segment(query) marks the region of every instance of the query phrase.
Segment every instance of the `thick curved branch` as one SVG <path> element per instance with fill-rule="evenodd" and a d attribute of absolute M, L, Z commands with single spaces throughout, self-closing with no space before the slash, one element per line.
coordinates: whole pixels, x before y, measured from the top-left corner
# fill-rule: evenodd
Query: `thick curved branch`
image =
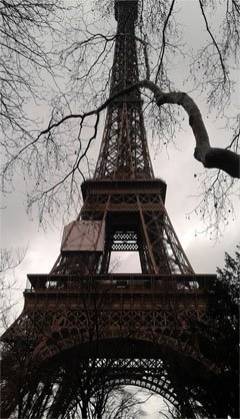
<path fill-rule="evenodd" d="M 113 100 L 129 93 L 133 90 L 143 88 L 148 89 L 153 93 L 157 106 L 159 107 L 165 104 L 175 104 L 183 107 L 187 113 L 189 118 L 189 123 L 192 129 L 196 141 L 196 145 L 194 153 L 194 157 L 199 161 L 207 168 L 217 168 L 223 170 L 231 176 L 236 178 L 240 178 L 240 156 L 236 153 L 226 149 L 215 148 L 211 147 L 209 137 L 199 109 L 195 102 L 187 93 L 181 92 L 170 92 L 168 93 L 162 92 L 156 84 L 149 80 L 144 80 L 130 86 L 108 99 L 100 106 L 96 109 L 83 114 L 68 115 L 58 122 L 51 125 L 45 130 L 41 132 L 38 138 L 42 135 L 47 133 L 61 124 L 68 119 L 73 118 L 85 118 L 92 115 L 97 115 L 109 105 L 110 105 Z"/>
<path fill-rule="evenodd" d="M 217 168 L 223 170 L 231 176 L 236 178 L 240 178 L 240 155 L 229 150 L 211 147 L 209 137 L 199 109 L 193 99 L 187 94 L 183 92 L 174 92 L 164 93 L 155 85 L 150 85 L 148 81 L 148 86 L 154 94 L 157 105 L 161 106 L 164 104 L 176 104 L 182 106 L 189 116 L 189 124 L 191 127 L 195 137 L 196 145 L 194 156 L 200 162 L 207 168 Z"/>

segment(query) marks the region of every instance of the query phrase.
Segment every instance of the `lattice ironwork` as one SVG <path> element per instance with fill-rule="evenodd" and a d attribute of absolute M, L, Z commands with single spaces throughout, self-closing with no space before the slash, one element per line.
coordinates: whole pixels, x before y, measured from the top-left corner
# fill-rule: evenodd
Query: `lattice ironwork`
<path fill-rule="evenodd" d="M 210 393 L 211 389 L 217 389 L 224 365 L 216 365 L 206 343 L 201 340 L 198 331 L 199 321 L 208 326 L 207 308 L 207 285 L 214 277 L 203 275 L 195 275 L 176 235 L 165 208 L 166 183 L 154 178 L 145 133 L 140 92 L 136 90 L 129 94 L 116 97 L 108 108 L 102 143 L 94 178 L 83 183 L 82 188 L 84 203 L 78 219 L 81 233 L 85 233 L 88 226 L 97 226 L 98 234 L 92 234 L 92 246 L 78 242 L 78 247 L 62 245 L 62 251 L 49 275 L 29 275 L 30 286 L 24 292 L 25 302 L 23 312 L 3 336 L 2 377 L 1 385 L 2 407 L 2 417 L 6 419 L 17 412 L 18 416 L 27 419 L 39 417 L 60 418 L 79 417 L 78 404 L 83 413 L 93 397 L 96 403 L 96 412 L 100 412 L 107 389 L 113 389 L 124 384 L 135 384 L 160 394 L 172 403 L 183 417 L 195 418 L 192 402 L 204 407 L 208 415 L 219 413 L 221 401 L 216 390 L 214 400 Z M 118 24 L 111 83 L 111 96 L 116 95 L 122 89 L 138 81 L 138 68 L 134 27 L 137 17 L 138 0 L 115 0 L 115 14 Z M 109 274 L 111 251 L 139 251 L 142 274 Z M 71 239 L 71 225 L 65 232 L 64 242 Z M 100 234 L 102 247 L 96 244 Z"/>
<path fill-rule="evenodd" d="M 32 417 L 36 418 L 45 417 L 51 418 L 66 417 L 72 414 L 76 405 L 84 402 L 84 393 L 90 399 L 95 400 L 100 392 L 107 394 L 123 385 L 135 385 L 149 390 L 163 396 L 180 412 L 180 404 L 181 398 L 177 395 L 175 387 L 171 382 L 171 377 L 166 366 L 162 360 L 156 359 L 137 359 L 128 358 L 122 359 L 100 358 L 80 359 L 77 352 L 68 353 L 70 359 L 66 364 L 66 360 L 60 360 L 56 357 L 53 362 L 45 366 L 45 371 L 38 370 L 39 377 L 41 385 L 36 382 L 31 383 L 34 392 L 26 392 L 25 398 L 23 402 L 22 413 L 24 418 Z M 11 404 L 14 405 L 12 398 L 4 411 L 11 410 Z M 12 378 L 12 386 L 14 386 L 14 381 Z M 3 393 L 5 389 L 3 385 L 2 389 Z"/>
<path fill-rule="evenodd" d="M 138 236 L 136 232 L 127 230 L 128 231 L 120 231 L 116 230 L 112 236 L 112 240 L 111 251 L 125 251 L 123 252 L 132 251 L 137 251 L 139 250 L 138 243 Z"/>
<path fill-rule="evenodd" d="M 164 278 L 159 277 L 157 287 L 153 280 L 144 280 L 140 284 L 136 274 L 132 284 L 127 275 L 114 275 L 111 280 L 102 278 L 97 280 L 87 277 L 78 281 L 80 285 L 70 284 L 74 278 L 60 277 L 57 284 L 53 275 L 51 284 L 46 274 L 41 286 L 41 276 L 38 282 L 35 277 L 30 280 L 36 285 L 25 293 L 25 312 L 8 330 L 5 337 L 7 341 L 14 339 L 21 340 L 30 333 L 31 338 L 35 340 L 34 346 L 33 357 L 42 361 L 49 359 L 60 352 L 90 342 L 99 342 L 108 339 L 131 339 L 159 344 L 163 343 L 173 350 L 187 354 L 194 359 L 207 364 L 209 360 L 205 360 L 192 338 L 191 331 L 191 323 L 196 320 L 204 319 L 206 306 L 205 293 L 204 288 L 197 288 L 193 283 L 197 284 L 198 277 L 189 277 L 185 282 L 177 281 L 177 276 L 174 287 L 171 281 L 164 283 Z"/>
<path fill-rule="evenodd" d="M 136 235 L 136 246 L 129 242 L 119 244 L 119 250 L 138 250 L 140 258 L 143 273 L 168 274 L 193 274 L 193 270 L 183 250 L 171 223 L 164 205 L 163 181 L 154 182 L 142 180 L 141 182 L 127 181 L 121 183 L 117 181 L 112 181 L 105 184 L 97 181 L 92 183 L 88 181 L 83 186 L 85 199 L 81 214 L 82 219 L 99 219 L 106 220 L 107 223 L 104 254 L 99 266 L 100 272 L 108 273 L 111 250 L 118 250 L 113 244 L 113 238 L 116 233 L 120 231 L 125 234 L 130 230 Z M 104 200 L 100 198 L 104 195 Z"/>
<path fill-rule="evenodd" d="M 102 179 L 106 178 L 115 179 L 140 179 L 153 178 L 153 173 L 147 143 L 143 117 L 141 96 L 139 91 L 135 90 L 129 94 L 119 97 L 109 105 L 106 120 L 102 143 L 95 173 L 95 179 Z M 118 21 L 118 26 L 116 38 L 114 58 L 112 73 L 110 95 L 114 96 L 123 89 L 135 83 L 139 80 L 136 46 L 135 29 L 134 27 L 136 18 L 137 2 L 121 2 L 117 1 L 116 6 L 118 10 L 116 14 Z"/>

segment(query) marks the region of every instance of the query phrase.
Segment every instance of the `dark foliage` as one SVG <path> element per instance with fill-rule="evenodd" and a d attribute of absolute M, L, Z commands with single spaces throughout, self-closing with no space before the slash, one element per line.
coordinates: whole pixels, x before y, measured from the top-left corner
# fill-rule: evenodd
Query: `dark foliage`
<path fill-rule="evenodd" d="M 226 417 L 239 418 L 239 296 L 240 274 L 240 246 L 237 246 L 235 258 L 226 253 L 225 258 L 225 268 L 216 270 L 218 274 L 215 280 L 209 285 L 209 301 L 206 319 L 206 322 L 200 324 L 199 329 L 200 343 L 202 352 L 216 364 L 220 367 L 220 372 L 213 381 L 212 390 L 212 400 L 215 405 L 214 410 L 219 412 L 217 417 Z"/>

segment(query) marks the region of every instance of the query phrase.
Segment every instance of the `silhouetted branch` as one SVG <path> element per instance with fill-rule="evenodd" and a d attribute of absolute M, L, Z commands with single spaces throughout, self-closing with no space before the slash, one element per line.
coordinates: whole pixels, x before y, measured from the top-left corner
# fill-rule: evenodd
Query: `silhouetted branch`
<path fill-rule="evenodd" d="M 162 65 L 165 51 L 166 43 L 166 31 L 170 17 L 172 13 L 175 1 L 176 0 L 172 0 L 172 2 L 166 19 L 163 26 L 162 35 L 162 41 L 160 55 L 159 63 L 156 75 L 155 81 L 157 81 Z"/>
<path fill-rule="evenodd" d="M 9 317 L 11 313 L 12 309 L 18 302 L 12 295 L 12 292 L 17 290 L 16 285 L 16 279 L 10 275 L 22 262 L 26 254 L 26 249 L 13 249 L 1 248 L 0 251 L 0 326 L 1 332 L 7 328 L 9 324 Z"/>
<path fill-rule="evenodd" d="M 20 173 L 27 186 L 27 208 L 38 202 L 41 221 L 43 217 L 43 206 L 52 217 L 54 210 L 59 212 L 59 208 L 67 210 L 74 205 L 76 209 L 81 199 L 80 182 L 86 175 L 91 176 L 93 168 L 92 152 L 83 154 L 86 147 L 89 151 L 89 129 L 94 129 L 95 118 L 111 102 L 105 100 L 109 90 L 115 33 L 113 21 L 108 20 L 108 26 L 103 27 L 101 15 L 108 19 L 114 2 L 100 0 L 93 3 L 98 15 L 91 15 L 87 2 L 78 6 L 78 15 L 65 13 L 64 2 L 45 0 L 39 5 L 30 0 L 26 3 L 4 2 L 0 7 L 0 16 L 5 13 L 0 31 L 0 49 L 5 48 L 0 60 L 2 86 L 0 96 L 0 128 L 3 134 L 0 140 L 4 162 L 1 171 L 3 193 L 8 192 L 8 188 L 14 185 L 16 173 Z M 145 80 L 132 88 L 142 89 L 148 101 L 145 107 L 147 129 L 151 128 L 156 152 L 174 142 L 176 133 L 182 126 L 182 118 L 178 108 L 186 105 L 187 97 L 179 101 L 180 94 L 174 86 L 176 63 L 180 56 L 186 69 L 186 76 L 182 81 L 188 85 L 179 89 L 205 93 L 206 105 L 214 111 L 214 116 L 222 116 L 226 129 L 233 130 L 233 120 L 237 120 L 231 103 L 236 74 L 235 66 L 238 62 L 240 41 L 239 6 L 237 1 L 229 0 L 218 6 L 216 1 L 207 2 L 199 0 L 194 7 L 199 16 L 199 29 L 203 35 L 200 42 L 190 54 L 192 38 L 181 38 L 182 31 L 178 31 L 176 0 L 139 0 L 139 17 L 136 27 L 140 78 Z M 239 177 L 238 161 L 239 137 L 236 129 L 226 145 L 226 150 L 212 148 L 206 133 L 202 136 L 196 124 L 201 118 L 187 112 L 196 141 L 195 157 L 207 168 L 216 167 L 235 177 Z M 49 127 L 37 136 L 37 118 L 41 113 L 42 99 L 45 105 L 53 109 Z M 212 26 L 208 17 L 216 12 L 220 14 L 221 19 Z M 57 97 L 50 99 L 53 80 L 58 92 L 64 88 L 64 94 L 58 93 Z M 72 19 L 65 32 L 61 12 Z M 214 171 L 208 172 L 205 188 L 213 182 Z M 4 58 L 4 54 L 13 58 L 13 66 Z M 151 82 L 150 78 L 157 81 L 158 93 Z M 6 16 L 4 4 L 11 4 Z M 9 20 L 15 24 L 9 29 L 7 25 Z M 79 0 L 74 0 L 71 4 L 77 4 Z M 229 178 L 223 184 L 231 183 Z M 157 106 L 156 95 L 160 101 Z M 45 85 L 46 93 L 41 90 Z M 12 93 L 8 95 L 8 86 Z M 206 125 L 201 121 L 202 129 Z M 92 112 L 85 111 L 93 108 Z"/>
<path fill-rule="evenodd" d="M 135 89 L 143 88 L 148 89 L 153 93 L 155 101 L 158 107 L 160 107 L 165 104 L 175 104 L 181 106 L 187 112 L 189 119 L 189 125 L 191 126 L 196 142 L 194 157 L 199 161 L 207 168 L 217 168 L 223 170 L 231 176 L 236 178 L 240 178 L 240 156 L 236 153 L 226 149 L 215 148 L 211 147 L 209 137 L 199 109 L 195 102 L 187 93 L 181 92 L 172 92 L 166 93 L 161 91 L 157 85 L 149 80 L 144 80 L 123 90 L 107 100 L 100 106 L 96 109 L 82 114 L 71 114 L 66 116 L 57 122 L 51 125 L 39 134 L 38 138 L 48 133 L 69 119 L 74 118 L 84 119 L 89 116 L 94 115 L 99 115 L 101 111 L 105 109 L 113 100 Z M 96 125 L 94 135 L 90 139 L 83 154 L 86 155 L 92 141 L 96 136 Z"/>
<path fill-rule="evenodd" d="M 225 83 L 226 81 L 227 76 L 226 69 L 221 52 L 219 48 L 218 44 L 215 39 L 211 30 L 210 30 L 208 21 L 205 13 L 203 4 L 202 0 L 199 0 L 202 16 L 203 16 L 207 31 L 209 34 L 216 49 L 218 53 L 219 58 L 223 74 L 224 80 Z"/>

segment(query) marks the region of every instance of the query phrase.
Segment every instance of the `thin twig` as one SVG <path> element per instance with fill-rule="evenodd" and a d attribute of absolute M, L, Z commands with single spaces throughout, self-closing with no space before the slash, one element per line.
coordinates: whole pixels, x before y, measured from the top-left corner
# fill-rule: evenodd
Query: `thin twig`
<path fill-rule="evenodd" d="M 170 7 L 167 17 L 164 23 L 162 34 L 162 41 L 160 57 L 160 61 L 157 72 L 155 80 L 155 82 L 157 82 L 160 71 L 162 66 L 165 50 L 166 44 L 166 40 L 165 36 L 168 23 L 169 20 L 172 13 L 175 1 L 176 0 L 173 0 Z"/>
<path fill-rule="evenodd" d="M 226 70 L 221 52 L 217 43 L 209 27 L 208 22 L 204 9 L 203 5 L 202 0 L 199 0 L 199 2 L 201 10 L 205 23 L 205 24 L 207 31 L 209 34 L 215 47 L 217 50 L 219 57 L 223 73 L 224 79 L 224 83 L 226 82 L 227 78 L 226 74 Z"/>

